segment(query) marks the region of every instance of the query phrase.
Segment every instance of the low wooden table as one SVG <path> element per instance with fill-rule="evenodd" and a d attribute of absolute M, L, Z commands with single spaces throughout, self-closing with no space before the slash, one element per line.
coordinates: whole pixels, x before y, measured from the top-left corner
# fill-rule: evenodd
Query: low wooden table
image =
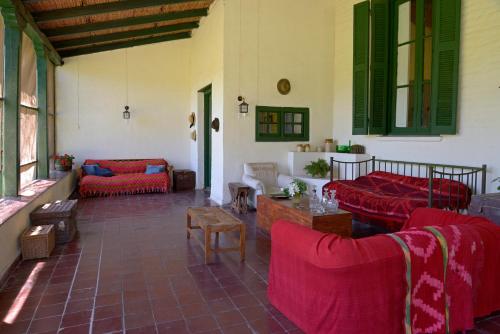
<path fill-rule="evenodd" d="M 250 187 L 242 183 L 230 182 L 228 185 L 231 195 L 232 200 L 231 208 L 235 211 L 240 214 L 248 212 L 248 204 L 247 200 Z"/>
<path fill-rule="evenodd" d="M 200 207 L 196 208 L 188 208 L 187 213 L 187 237 L 189 240 L 193 230 L 198 229 L 202 229 L 204 232 L 204 242 L 202 241 L 194 234 L 192 234 L 204 249 L 205 253 L 205 263 L 207 264 L 211 253 L 236 251 L 240 251 L 240 260 L 244 262 L 245 256 L 245 226 L 240 220 L 218 207 Z M 232 232 L 235 231 L 239 231 L 240 233 L 239 240 L 228 234 L 229 238 L 234 240 L 239 245 L 236 247 L 224 248 L 216 247 L 212 249 L 211 246 L 211 233 L 215 231 L 217 240 L 220 232 Z M 192 225 L 193 221 L 197 225 Z"/>
<path fill-rule="evenodd" d="M 290 199 L 274 199 L 266 195 L 261 195 L 257 197 L 257 225 L 268 232 L 270 232 L 272 224 L 278 220 L 285 220 L 299 224 L 321 232 L 330 233 L 334 233 L 344 237 L 350 237 L 352 233 L 352 213 L 339 209 L 336 213 L 314 214 L 309 211 L 308 198 L 304 198 L 302 204 L 304 208 L 296 208 Z"/>

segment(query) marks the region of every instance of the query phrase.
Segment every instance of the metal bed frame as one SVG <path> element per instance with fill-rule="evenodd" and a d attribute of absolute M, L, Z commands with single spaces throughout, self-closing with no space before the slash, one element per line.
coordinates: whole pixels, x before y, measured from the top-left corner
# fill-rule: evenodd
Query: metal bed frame
<path fill-rule="evenodd" d="M 459 210 L 460 206 L 460 187 L 456 186 L 456 206 L 453 200 L 451 183 L 443 189 L 443 182 L 437 182 L 438 187 L 436 188 L 436 179 L 441 180 L 446 179 L 460 182 L 468 187 L 471 191 L 471 195 L 475 195 L 479 193 L 484 194 L 486 190 L 486 179 L 487 165 L 484 164 L 480 167 L 439 164 L 418 162 L 378 159 L 374 156 L 367 160 L 356 162 L 348 162 L 335 160 L 332 156 L 330 160 L 330 181 L 334 181 L 335 171 L 339 180 L 353 180 L 358 177 L 367 175 L 372 172 L 379 171 L 389 172 L 395 174 L 407 176 L 429 178 L 428 207 L 432 207 L 436 199 L 434 191 L 438 190 L 438 207 L 443 208 L 454 208 Z M 447 200 L 441 195 L 443 191 L 447 192 Z"/>

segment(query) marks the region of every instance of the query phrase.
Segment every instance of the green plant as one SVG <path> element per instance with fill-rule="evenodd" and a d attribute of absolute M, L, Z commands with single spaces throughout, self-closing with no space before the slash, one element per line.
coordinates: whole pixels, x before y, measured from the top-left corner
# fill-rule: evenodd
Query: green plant
<path fill-rule="evenodd" d="M 500 182 L 500 177 L 498 177 L 494 179 L 493 180 L 492 182 Z M 500 184 L 497 188 L 497 190 L 500 190 Z"/>
<path fill-rule="evenodd" d="M 308 175 L 312 176 L 313 177 L 318 177 L 325 178 L 328 173 L 330 168 L 326 160 L 320 158 L 316 161 L 311 161 L 311 163 L 305 166 L 304 169 Z"/>
<path fill-rule="evenodd" d="M 307 192 L 307 184 L 303 181 L 298 179 L 294 179 L 293 182 L 291 182 L 289 186 L 284 188 L 283 192 L 285 195 L 290 197 L 299 196 Z"/>

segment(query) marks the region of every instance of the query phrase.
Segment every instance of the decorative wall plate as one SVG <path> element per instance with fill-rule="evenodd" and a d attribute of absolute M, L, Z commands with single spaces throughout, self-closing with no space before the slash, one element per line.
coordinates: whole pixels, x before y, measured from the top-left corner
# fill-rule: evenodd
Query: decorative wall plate
<path fill-rule="evenodd" d="M 218 118 L 217 118 L 213 119 L 213 120 L 211 124 L 212 129 L 214 129 L 217 133 L 219 130 L 220 122 Z"/>
<path fill-rule="evenodd" d="M 290 92 L 291 88 L 291 85 L 289 80 L 284 78 L 282 79 L 280 79 L 277 84 L 277 88 L 280 94 L 285 95 L 286 95 Z"/>
<path fill-rule="evenodd" d="M 195 123 L 196 117 L 194 112 L 193 112 L 188 116 L 189 128 L 192 128 L 193 127 Z"/>

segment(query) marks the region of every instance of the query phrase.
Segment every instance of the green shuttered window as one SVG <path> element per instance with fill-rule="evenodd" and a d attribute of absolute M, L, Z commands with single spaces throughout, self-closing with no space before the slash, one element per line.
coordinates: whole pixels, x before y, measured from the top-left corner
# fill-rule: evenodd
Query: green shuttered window
<path fill-rule="evenodd" d="M 459 49 L 460 43 L 460 0 L 370 0 L 354 5 L 353 114 L 353 134 L 410 135 L 435 135 L 456 133 Z"/>
<path fill-rule="evenodd" d="M 261 106 L 256 106 L 256 142 L 299 141 L 309 141 L 309 108 L 303 108 L 279 107 Z"/>

